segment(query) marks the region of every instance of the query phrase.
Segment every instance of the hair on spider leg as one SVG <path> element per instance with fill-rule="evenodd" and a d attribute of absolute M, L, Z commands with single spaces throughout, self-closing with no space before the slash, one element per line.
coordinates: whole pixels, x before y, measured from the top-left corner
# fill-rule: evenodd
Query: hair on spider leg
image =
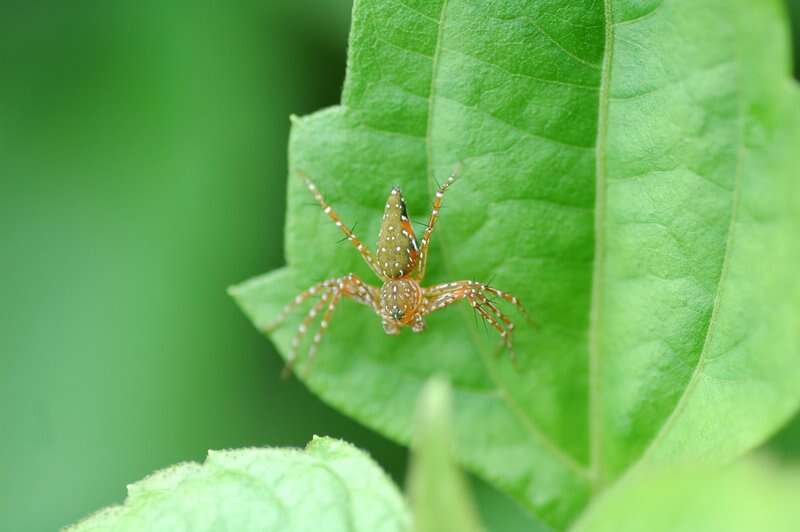
<path fill-rule="evenodd" d="M 486 317 L 482 314 L 480 316 L 483 324 L 484 332 L 487 337 L 489 336 L 488 326 L 487 325 L 487 321 Z"/>
<path fill-rule="evenodd" d="M 476 330 L 478 327 L 479 318 L 483 326 L 485 335 L 488 337 L 489 335 L 486 319 L 484 315 L 479 312 L 476 308 L 472 307 L 472 312 L 474 319 L 474 323 Z"/>
<path fill-rule="evenodd" d="M 355 232 L 357 225 L 358 227 L 358 222 L 357 222 L 353 224 L 352 228 L 349 228 L 350 234 L 352 234 Z M 346 236 L 337 241 L 337 245 L 348 240 L 350 236 Z"/>
<path fill-rule="evenodd" d="M 519 301 L 516 306 L 518 313 L 524 318 L 525 322 L 535 330 L 540 330 L 540 324 L 529 314 L 527 310 Z M 508 303 L 510 303 L 504 299 L 491 292 L 483 294 L 485 298 L 495 305 L 501 301 Z M 490 287 L 495 278 L 496 278 L 497 272 L 493 271 L 487 280 L 483 284 Z"/>
<path fill-rule="evenodd" d="M 489 330 L 486 326 L 486 316 L 485 316 L 479 312 L 478 311 L 477 307 L 472 309 L 474 311 L 473 314 L 477 314 L 480 318 L 483 325 L 483 331 L 484 333 L 488 338 L 489 334 Z M 480 303 L 478 303 L 478 307 L 479 307 L 483 308 Z"/>
<path fill-rule="evenodd" d="M 512 346 L 508 344 L 504 338 L 501 338 L 497 343 L 495 349 L 494 347 L 493 356 L 495 358 L 500 358 L 503 353 L 503 351 L 508 350 L 511 363 L 515 371 L 520 372 L 522 368 L 519 363 L 519 360 Z"/>
<path fill-rule="evenodd" d="M 487 322 L 486 317 L 476 308 L 481 306 L 479 302 L 476 306 L 471 306 L 473 316 L 474 320 L 474 324 L 476 329 L 478 328 L 478 319 L 480 319 L 483 325 L 484 331 L 487 336 L 489 336 L 489 332 L 487 326 Z"/>
<path fill-rule="evenodd" d="M 487 301 L 496 306 L 497 306 L 498 301 L 495 296 L 484 295 Z"/>

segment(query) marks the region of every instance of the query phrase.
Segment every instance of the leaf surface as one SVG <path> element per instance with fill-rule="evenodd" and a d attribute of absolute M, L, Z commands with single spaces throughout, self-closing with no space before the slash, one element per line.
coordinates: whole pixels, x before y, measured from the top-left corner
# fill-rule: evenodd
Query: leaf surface
<path fill-rule="evenodd" d="M 498 340 L 490 328 L 486 333 L 466 308 L 448 308 L 429 317 L 425 333 L 386 337 L 376 316 L 364 307 L 345 300 L 336 312 L 318 355 L 304 380 L 322 399 L 389 437 L 408 443 L 415 399 L 428 375 L 444 372 L 453 385 L 456 441 L 462 463 L 557 529 L 567 526 L 599 491 L 636 464 L 730 459 L 761 441 L 796 408 L 800 393 L 798 249 L 798 192 L 795 151 L 800 142 L 797 87 L 790 81 L 785 19 L 777 1 L 719 0 L 555 0 L 488 2 L 476 0 L 360 0 L 355 3 L 343 104 L 294 121 L 290 143 L 290 167 L 310 175 L 345 222 L 368 242 L 377 235 L 384 202 L 392 184 L 402 185 L 412 219 L 425 220 L 434 188 L 459 161 L 463 172 L 445 197 L 424 284 L 466 279 L 483 280 L 520 297 L 541 326 L 533 328 L 516 315 L 518 371 L 505 356 L 494 357 Z M 261 329 L 301 290 L 320 280 L 353 272 L 369 283 L 377 282 L 353 248 L 344 243 L 297 178 L 290 178 L 285 268 L 240 285 L 230 292 Z M 302 313 L 272 336 L 284 354 Z"/>
<path fill-rule="evenodd" d="M 409 516 L 403 499 L 391 481 L 366 454 L 343 442 L 327 438 L 315 438 L 304 450 L 272 449 L 248 449 L 210 452 L 205 464 L 186 463 L 163 470 L 128 487 L 128 497 L 124 505 L 105 509 L 70 528 L 70 532 L 132 531 L 173 532 L 178 530 L 205 531 L 219 530 L 288 532 L 315 530 L 352 532 L 357 531 L 405 532 L 411 529 Z"/>
<path fill-rule="evenodd" d="M 573 528 L 574 532 L 632 532 L 644 530 L 655 532 L 749 532 L 755 530 L 768 530 L 774 532 L 790 532 L 797 529 L 796 507 L 797 495 L 800 490 L 800 470 L 779 468 L 775 464 L 752 459 L 741 461 L 734 466 L 716 470 L 705 467 L 680 468 L 668 470 L 650 470 L 645 474 L 620 483 L 599 499 Z"/>

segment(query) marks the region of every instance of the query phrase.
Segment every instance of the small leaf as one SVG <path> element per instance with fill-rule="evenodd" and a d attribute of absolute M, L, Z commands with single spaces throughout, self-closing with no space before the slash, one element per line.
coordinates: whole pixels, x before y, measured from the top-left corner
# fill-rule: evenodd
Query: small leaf
<path fill-rule="evenodd" d="M 128 487 L 128 496 L 124 505 L 105 509 L 67 530 L 71 532 L 129 531 L 172 532 L 183 530 L 197 532 L 222 530 L 237 531 L 266 531 L 285 532 L 315 530 L 351 532 L 401 532 L 410 530 L 410 521 L 404 501 L 391 481 L 365 453 L 344 442 L 327 438 L 315 438 L 304 450 L 274 449 L 248 449 L 210 452 L 205 464 L 185 463 L 160 471 Z"/>
<path fill-rule="evenodd" d="M 712 470 L 702 467 L 691 469 L 685 467 L 671 470 L 648 471 L 621 483 L 596 501 L 581 520 L 572 528 L 573 532 L 636 532 L 646 530 L 650 532 L 749 532 L 766 529 L 771 532 L 793 532 L 797 530 L 797 504 L 800 491 L 800 469 L 779 468 L 773 463 L 749 460 L 721 470 Z"/>
<path fill-rule="evenodd" d="M 414 451 L 408 482 L 416 532 L 480 532 L 481 528 L 477 514 L 469 495 L 466 482 L 453 460 L 450 420 L 450 387 L 446 381 L 436 379 L 429 382 L 423 389 L 417 410 L 416 429 L 412 447 Z"/>
<path fill-rule="evenodd" d="M 309 174 L 349 227 L 357 222 L 362 239 L 376 234 L 390 185 L 401 184 L 412 219 L 425 219 L 434 186 L 460 161 L 463 172 L 445 197 L 425 285 L 464 279 L 485 280 L 520 297 L 540 325 L 537 330 L 515 315 L 519 371 L 504 357 L 493 357 L 497 338 L 475 326 L 469 309 L 449 308 L 429 316 L 425 333 L 387 337 L 370 309 L 346 300 L 337 309 L 313 366 L 300 357 L 301 379 L 326 402 L 395 440 L 409 442 L 415 399 L 430 374 L 445 374 L 453 387 L 454 431 L 460 462 L 555 528 L 564 528 L 578 516 L 594 496 L 639 464 L 730 460 L 762 441 L 796 410 L 800 397 L 800 281 L 798 149 L 800 142 L 800 95 L 790 76 L 786 18 L 779 0 L 556 0 L 487 2 L 480 0 L 360 0 L 355 3 L 343 104 L 294 121 L 290 142 L 290 167 Z M 353 272 L 372 284 L 376 280 L 351 246 L 334 244 L 340 237 L 296 177 L 290 179 L 286 236 L 287 267 L 232 289 L 234 297 L 260 329 L 299 291 L 320 280 Z M 301 315 L 271 336 L 285 356 Z"/>

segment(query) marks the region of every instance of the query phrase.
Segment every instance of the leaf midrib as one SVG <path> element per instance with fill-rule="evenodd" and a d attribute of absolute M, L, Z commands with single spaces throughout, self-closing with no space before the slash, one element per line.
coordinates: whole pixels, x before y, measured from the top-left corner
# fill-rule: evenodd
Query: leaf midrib
<path fill-rule="evenodd" d="M 601 455 L 602 451 L 602 413 L 600 409 L 600 338 L 604 267 L 604 230 L 606 199 L 605 195 L 606 179 L 606 157 L 608 134 L 608 117 L 610 102 L 610 88 L 613 53 L 614 27 L 611 0 L 604 0 L 604 32 L 605 36 L 598 104 L 597 138 L 595 145 L 595 198 L 594 247 L 589 327 L 587 338 L 589 385 L 587 410 L 589 429 L 589 471 L 593 490 L 597 490 L 603 474 Z"/>
<path fill-rule="evenodd" d="M 605 41 L 598 100 L 598 118 L 595 148 L 596 160 L 595 183 L 595 241 L 588 337 L 588 370 L 589 374 L 588 413 L 589 435 L 589 463 L 587 468 L 564 451 L 540 429 L 535 420 L 528 415 L 503 385 L 491 362 L 491 353 L 486 353 L 470 327 L 470 335 L 491 380 L 502 399 L 533 440 L 537 441 L 561 463 L 589 482 L 593 492 L 598 492 L 607 480 L 602 458 L 603 435 L 600 366 L 602 359 L 601 341 L 603 282 L 605 272 L 604 225 L 605 221 L 607 168 L 606 161 L 608 136 L 611 80 L 615 37 L 612 0 L 603 0 Z M 702 371 L 721 300 L 721 288 L 727 272 L 738 204 L 743 138 L 740 124 L 739 149 L 732 207 L 725 249 L 712 312 L 709 319 L 702 349 L 693 373 L 675 406 L 641 456 L 627 467 L 628 471 L 643 461 L 669 431 L 695 387 Z M 444 0 L 437 21 L 438 29 L 432 57 L 431 82 L 428 97 L 428 112 L 425 136 L 427 177 L 429 190 L 435 189 L 435 173 L 432 136 L 440 55 L 444 49 L 443 38 L 449 0 Z M 442 248 L 446 266 L 452 264 L 446 243 L 442 237 Z M 743 117 L 740 108 L 740 123 Z"/>
<path fill-rule="evenodd" d="M 579 462 L 563 450 L 543 432 L 536 422 L 515 400 L 503 384 L 492 363 L 491 353 L 486 352 L 472 328 L 468 327 L 472 341 L 498 394 L 529 436 L 551 454 L 553 458 L 587 482 L 595 495 L 609 480 L 603 460 L 603 434 L 600 368 L 602 360 L 601 334 L 603 321 L 602 308 L 605 268 L 604 230 L 606 207 L 607 161 L 611 81 L 614 50 L 615 26 L 627 24 L 652 16 L 656 9 L 639 18 L 614 23 L 612 0 L 603 0 L 605 44 L 600 68 L 601 74 L 598 93 L 597 130 L 595 145 L 595 183 L 594 254 L 591 285 L 590 316 L 587 338 L 589 383 L 587 412 L 589 461 L 587 466 Z M 648 455 L 662 441 L 684 409 L 701 376 L 710 342 L 716 325 L 716 317 L 720 306 L 722 287 L 726 276 L 737 213 L 743 142 L 740 123 L 739 152 L 729 227 L 713 308 L 709 318 L 702 348 L 694 371 L 675 406 L 638 459 L 632 461 L 616 477 L 628 474 L 645 460 Z M 437 24 L 437 33 L 431 60 L 431 80 L 427 100 L 427 120 L 424 138 L 426 146 L 426 169 L 429 192 L 436 188 L 432 133 L 437 99 L 436 88 L 438 79 L 440 58 L 443 51 L 461 52 L 444 48 L 444 34 L 449 0 L 443 0 L 438 18 L 425 16 Z M 445 239 L 439 236 L 446 269 L 451 270 L 453 262 Z M 468 312 L 461 315 L 468 321 Z M 740 122 L 744 117 L 740 108 Z"/>
<path fill-rule="evenodd" d="M 598 115 L 598 136 L 596 162 L 595 265 L 592 282 L 592 293 L 589 344 L 590 391 L 589 397 L 590 455 L 590 473 L 594 491 L 599 491 L 606 481 L 602 458 L 602 414 L 600 396 L 601 392 L 599 375 L 601 348 L 599 333 L 601 318 L 604 266 L 603 228 L 605 208 L 606 167 L 605 163 L 610 95 L 611 66 L 613 57 L 614 33 L 614 24 L 611 4 L 613 0 L 604 0 L 605 24 L 605 44 Z M 722 296 L 724 282 L 727 276 L 739 205 L 741 176 L 744 156 L 744 105 L 743 98 L 740 93 L 737 109 L 737 156 L 731 202 L 731 213 L 729 219 L 723 256 L 712 307 L 698 360 L 690 378 L 674 407 L 640 455 L 621 471 L 619 476 L 630 475 L 632 471 L 645 462 L 671 430 L 677 419 L 686 408 L 686 404 L 696 388 L 704 368 L 712 337 L 713 338 Z M 627 24 L 647 18 L 658 10 L 654 9 L 645 15 L 617 24 Z"/>

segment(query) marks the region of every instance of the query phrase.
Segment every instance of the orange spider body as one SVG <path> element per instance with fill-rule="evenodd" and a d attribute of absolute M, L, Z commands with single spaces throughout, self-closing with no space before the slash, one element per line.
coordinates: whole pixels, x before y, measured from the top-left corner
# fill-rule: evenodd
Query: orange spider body
<path fill-rule="evenodd" d="M 368 285 L 353 274 L 320 282 L 298 295 L 266 330 L 273 330 L 284 321 L 294 307 L 319 294 L 320 298 L 308 312 L 292 342 L 286 368 L 290 369 L 309 326 L 320 313 L 324 311 L 318 330 L 313 338 L 308 354 L 309 361 L 314 357 L 337 304 L 344 297 L 369 306 L 381 319 L 386 334 L 397 335 L 402 327 L 409 327 L 416 333 L 425 329 L 424 316 L 463 299 L 469 302 L 473 309 L 500 334 L 505 345 L 513 355 L 511 336 L 515 325 L 491 300 L 492 295 L 514 305 L 524 314 L 524 309 L 516 297 L 478 281 L 459 281 L 441 284 L 426 288 L 422 287 L 430 241 L 439 213 L 444 193 L 455 180 L 455 174 L 450 176 L 436 191 L 432 209 L 422 237 L 418 242 L 408 216 L 406 204 L 399 187 L 393 187 L 386 202 L 375 254 L 371 252 L 341 220 L 310 179 L 300 174 L 323 210 L 351 242 L 383 284 L 380 288 Z"/>

